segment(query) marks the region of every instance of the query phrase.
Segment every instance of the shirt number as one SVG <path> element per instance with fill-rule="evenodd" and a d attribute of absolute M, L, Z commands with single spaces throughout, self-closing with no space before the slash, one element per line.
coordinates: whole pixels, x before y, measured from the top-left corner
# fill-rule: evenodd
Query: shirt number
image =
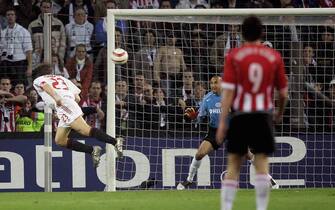
<path fill-rule="evenodd" d="M 248 70 L 248 74 L 249 80 L 253 85 L 251 90 L 253 94 L 254 93 L 257 93 L 260 87 L 263 77 L 263 70 L 262 66 L 258 63 L 251 63 L 249 66 Z"/>
<path fill-rule="evenodd" d="M 68 86 L 67 85 L 63 79 L 59 77 L 53 77 L 55 78 L 51 78 L 49 79 L 53 80 L 52 86 L 56 89 L 69 90 Z"/>

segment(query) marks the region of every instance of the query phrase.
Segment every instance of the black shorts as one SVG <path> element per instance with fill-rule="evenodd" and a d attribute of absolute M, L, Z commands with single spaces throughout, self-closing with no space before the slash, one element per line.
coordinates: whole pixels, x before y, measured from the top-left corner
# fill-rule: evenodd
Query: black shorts
<path fill-rule="evenodd" d="M 214 150 L 215 150 L 219 149 L 220 145 L 217 144 L 216 139 L 216 134 L 217 128 L 209 127 L 208 130 L 208 132 L 206 136 L 204 137 L 203 141 L 207 141 L 210 142 Z"/>
<path fill-rule="evenodd" d="M 261 153 L 270 154 L 275 151 L 275 142 L 273 132 L 272 115 L 267 113 L 251 113 L 249 114 L 241 114 L 233 116 L 230 121 L 226 139 L 226 145 L 228 153 L 233 153 L 243 155 L 247 153 L 249 148 L 254 154 Z"/>

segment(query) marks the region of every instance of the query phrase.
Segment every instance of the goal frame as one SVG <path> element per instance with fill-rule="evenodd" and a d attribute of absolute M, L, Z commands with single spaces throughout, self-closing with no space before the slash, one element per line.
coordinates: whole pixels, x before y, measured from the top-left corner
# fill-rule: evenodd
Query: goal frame
<path fill-rule="evenodd" d="M 139 16 L 153 16 L 151 17 L 160 16 L 247 16 L 251 15 L 268 16 L 306 16 L 310 15 L 319 16 L 324 16 L 335 15 L 335 8 L 290 8 L 280 9 L 273 8 L 269 9 L 195 9 L 135 9 L 107 9 L 107 64 L 108 70 L 107 77 L 108 81 L 107 86 L 108 91 L 107 96 L 107 114 L 106 125 L 107 129 L 106 132 L 113 137 L 116 137 L 116 130 L 115 102 L 115 65 L 112 61 L 111 55 L 115 47 L 115 20 L 130 16 L 134 17 Z M 114 149 L 110 144 L 106 144 L 106 191 L 116 191 L 116 163 L 115 159 L 116 155 Z"/>

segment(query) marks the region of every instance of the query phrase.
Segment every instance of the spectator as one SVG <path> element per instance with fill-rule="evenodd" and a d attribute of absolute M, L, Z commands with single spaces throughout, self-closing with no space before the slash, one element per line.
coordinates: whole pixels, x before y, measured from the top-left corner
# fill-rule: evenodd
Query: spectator
<path fill-rule="evenodd" d="M 193 102 L 194 96 L 193 84 L 194 80 L 193 73 L 189 71 L 185 71 L 183 74 L 183 80 L 182 78 L 183 85 L 181 89 L 178 89 L 177 93 L 176 91 L 176 97 L 184 101 L 184 103 L 185 101 L 187 106 L 192 106 L 191 103 L 192 100 Z"/>
<path fill-rule="evenodd" d="M 245 2 L 245 7 L 248 8 L 273 8 L 273 7 L 272 3 L 267 0 L 252 0 L 248 1 L 246 4 Z"/>
<path fill-rule="evenodd" d="M 201 81 L 197 81 L 195 82 L 194 83 L 194 100 L 197 108 L 198 107 L 199 107 L 201 102 L 202 102 L 204 95 L 205 97 L 206 91 L 205 84 Z"/>
<path fill-rule="evenodd" d="M 65 6 L 58 12 L 58 16 L 61 21 L 64 25 L 67 25 L 69 23 L 73 23 L 74 21 L 74 14 L 77 8 L 82 8 L 84 9 L 87 16 L 88 21 L 92 23 L 94 23 L 94 11 L 90 0 L 71 0 L 69 4 Z"/>
<path fill-rule="evenodd" d="M 15 129 L 15 124 L 16 114 L 18 106 L 24 104 L 27 99 L 27 97 L 23 95 L 14 96 L 14 95 L 10 93 L 11 86 L 11 82 L 10 78 L 2 77 L 0 80 L 0 132 L 14 132 L 16 128 Z"/>
<path fill-rule="evenodd" d="M 20 95 L 24 95 L 25 91 L 25 85 L 21 82 L 22 83 L 17 83 L 14 88 L 14 95 L 16 96 Z"/>
<path fill-rule="evenodd" d="M 37 19 L 30 23 L 28 29 L 32 37 L 33 47 L 33 56 L 37 62 L 37 63 L 41 63 L 43 56 L 43 30 L 44 22 L 43 18 L 45 13 L 51 13 L 52 11 L 52 2 L 49 0 L 42 0 L 40 4 L 41 13 L 38 17 Z M 54 47 L 56 51 L 56 52 L 53 53 L 59 54 L 58 55 L 61 61 L 63 61 L 65 55 L 66 41 L 66 36 L 64 26 L 60 20 L 54 17 L 52 17 L 52 36 L 55 41 Z"/>
<path fill-rule="evenodd" d="M 27 28 L 31 20 L 32 12 L 32 1 L 30 0 L 0 0 L 0 4 L 1 6 L 0 10 L 0 14 L 5 14 L 5 10 L 9 9 L 7 8 L 12 8 L 15 10 L 16 14 L 16 19 L 17 23 L 18 23 L 25 28 Z"/>
<path fill-rule="evenodd" d="M 139 103 L 139 102 L 144 100 L 144 87 L 146 83 L 146 81 L 143 75 L 141 74 L 136 74 L 134 78 L 134 85 L 132 89 L 130 89 L 130 93 L 135 99 L 134 103 Z"/>
<path fill-rule="evenodd" d="M 18 81 L 28 84 L 27 76 L 31 78 L 32 74 L 32 46 L 31 37 L 29 33 L 25 28 L 20 25 L 16 23 L 16 14 L 15 9 L 11 8 L 6 11 L 6 16 L 8 20 L 8 26 L 2 33 L 0 48 L 1 54 L 1 72 L 11 78 L 15 83 Z"/>
<path fill-rule="evenodd" d="M 164 130 L 168 128 L 168 117 L 166 113 L 163 113 L 159 111 L 157 112 L 152 113 L 152 128 L 155 130 Z M 153 91 L 153 97 L 154 95 L 153 102 L 153 106 L 161 108 L 170 105 L 168 99 L 167 101 L 166 95 L 163 89 L 159 88 L 158 88 Z"/>
<path fill-rule="evenodd" d="M 226 54 L 227 34 L 222 34 L 216 38 L 211 48 L 210 53 L 210 63 L 213 67 L 214 66 L 215 71 L 218 72 L 222 71 L 222 67 L 224 63 L 224 59 Z"/>
<path fill-rule="evenodd" d="M 315 56 L 314 50 L 312 46 L 307 45 L 307 46 L 304 47 L 303 54 L 303 62 L 305 69 L 305 74 L 304 72 L 305 77 L 304 81 L 313 84 L 315 84 L 317 80 L 317 68 L 317 62 Z"/>
<path fill-rule="evenodd" d="M 329 27 L 320 27 L 319 31 L 321 35 L 320 39 L 322 39 L 318 42 L 317 57 L 318 67 L 317 72 L 319 76 L 317 78 L 317 82 L 318 82 L 324 85 L 329 83 L 335 75 L 334 66 L 334 29 L 333 29 Z M 327 87 L 323 87 L 324 90 Z"/>
<path fill-rule="evenodd" d="M 115 1 L 108 0 L 106 3 L 105 9 L 105 13 L 106 15 L 99 18 L 95 25 L 95 35 L 97 44 L 101 46 L 107 46 L 107 23 L 106 25 L 107 17 L 107 9 L 114 9 L 118 8 L 116 3 L 115 2 Z M 116 25 L 124 34 L 127 33 L 127 25 L 125 21 L 123 20 L 117 20 L 116 23 Z"/>
<path fill-rule="evenodd" d="M 198 6 L 200 5 L 206 8 L 208 8 L 211 6 L 207 3 L 209 2 L 205 0 L 180 0 L 178 4 L 176 6 L 177 9 L 194 9 Z"/>
<path fill-rule="evenodd" d="M 147 81 L 151 84 L 153 83 L 153 74 L 154 62 L 156 58 L 157 53 L 156 40 L 156 33 L 152 30 L 146 30 L 143 35 L 144 39 L 143 40 L 143 44 L 139 51 L 135 53 L 134 59 L 134 74 L 136 74 L 139 72 L 144 75 Z"/>
<path fill-rule="evenodd" d="M 75 48 L 78 44 L 82 44 L 86 46 L 87 53 L 91 58 L 93 61 L 93 53 L 91 43 L 92 36 L 93 34 L 94 28 L 93 24 L 89 23 L 86 18 L 86 14 L 84 9 L 79 7 L 75 10 L 74 17 L 74 21 L 69 23 L 65 26 L 65 30 L 68 42 L 67 49 L 67 58 L 73 57 L 75 53 Z"/>
<path fill-rule="evenodd" d="M 295 8 L 316 8 L 320 7 L 319 2 L 319 0 L 293 0 L 293 2 L 292 3 Z M 291 2 L 287 0 L 286 2 L 290 3 Z"/>
<path fill-rule="evenodd" d="M 130 7 L 133 9 L 158 9 L 159 7 L 159 1 L 157 0 L 132 0 L 128 1 L 130 2 Z"/>
<path fill-rule="evenodd" d="M 188 55 L 185 59 L 187 64 L 193 73 L 194 76 L 196 80 L 198 80 L 207 81 L 210 73 L 209 70 L 208 63 L 209 65 L 209 58 L 207 54 L 207 50 L 204 36 L 203 36 L 199 33 L 193 33 L 191 40 L 191 46 Z"/>
<path fill-rule="evenodd" d="M 335 0 L 319 0 L 319 3 L 321 7 L 326 7 L 331 8 L 335 7 Z"/>
<path fill-rule="evenodd" d="M 159 8 L 162 9 L 173 9 L 172 3 L 171 0 L 162 0 L 160 3 L 160 4 Z"/>
<path fill-rule="evenodd" d="M 168 97 L 172 96 L 174 91 L 178 87 L 177 82 L 180 78 L 182 73 L 185 71 L 186 67 L 182 50 L 175 46 L 176 42 L 176 38 L 172 33 L 168 35 L 165 46 L 159 47 L 156 57 L 154 61 L 154 79 L 166 92 Z"/>
<path fill-rule="evenodd" d="M 128 86 L 126 81 L 124 80 L 120 80 L 116 82 L 115 89 L 116 93 L 115 97 L 116 115 L 116 120 L 117 128 L 119 128 L 118 132 L 116 133 L 124 135 L 128 134 L 123 132 L 127 132 L 127 128 L 133 128 L 134 124 L 133 120 L 135 119 L 133 111 L 130 111 L 130 108 L 134 108 L 131 110 L 134 110 L 135 105 L 135 101 L 134 97 L 129 95 L 128 92 Z"/>
<path fill-rule="evenodd" d="M 18 112 L 16 118 L 16 132 L 40 132 L 42 127 L 44 123 L 44 113 L 42 112 L 37 112 L 35 108 L 34 110 L 34 105 L 30 99 L 28 99 L 25 103 L 23 107 Z"/>
<path fill-rule="evenodd" d="M 88 97 L 81 102 L 81 106 L 84 107 L 92 107 L 96 108 L 96 114 L 92 114 L 86 117 L 85 119 L 88 124 L 93 127 L 101 129 L 103 127 L 104 117 L 105 119 L 105 114 L 102 110 L 102 104 L 103 104 L 101 95 L 102 91 L 102 86 L 100 82 L 98 81 L 93 81 L 91 84 L 89 91 Z"/>
<path fill-rule="evenodd" d="M 80 44 L 76 46 L 75 56 L 69 59 L 67 62 L 65 66 L 68 71 L 70 78 L 74 78 L 78 81 L 81 82 L 82 88 L 81 98 L 86 98 L 88 93 L 89 88 L 92 80 L 93 74 L 93 64 L 89 57 L 87 56 L 86 51 L 86 46 L 82 44 Z"/>
<path fill-rule="evenodd" d="M 57 54 L 52 54 L 52 62 L 53 74 L 56 75 L 60 75 L 68 79 L 69 78 L 69 74 L 67 70 L 62 63 L 59 58 Z"/>

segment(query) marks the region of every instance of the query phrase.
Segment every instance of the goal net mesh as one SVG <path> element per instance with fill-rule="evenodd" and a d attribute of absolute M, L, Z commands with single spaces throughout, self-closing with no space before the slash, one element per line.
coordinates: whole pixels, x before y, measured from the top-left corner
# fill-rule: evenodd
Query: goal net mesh
<path fill-rule="evenodd" d="M 241 46 L 243 39 L 241 35 L 241 27 L 242 17 L 215 16 L 157 16 L 151 17 L 137 16 L 117 17 L 116 25 L 115 48 L 124 48 L 129 54 L 128 64 L 116 65 L 116 134 L 125 137 L 125 157 L 117 162 L 117 187 L 123 189 L 144 188 L 165 189 L 174 188 L 187 177 L 189 166 L 202 139 L 206 136 L 208 119 L 204 119 L 201 123 L 196 123 L 184 117 L 184 110 L 188 107 L 198 107 L 205 94 L 210 91 L 209 80 L 216 75 L 221 76 L 225 56 L 232 48 Z M 335 94 L 334 59 L 334 17 L 322 16 L 279 16 L 262 17 L 264 24 L 263 43 L 281 52 L 284 60 L 289 81 L 289 102 L 284 115 L 283 122 L 275 127 L 277 142 L 277 150 L 270 159 L 271 163 L 270 172 L 282 187 L 334 187 L 335 153 L 333 140 L 333 102 Z M 226 167 L 226 153 L 223 147 L 204 158 L 192 188 L 218 188 L 220 184 L 220 174 Z M 254 170 L 247 161 L 243 165 L 240 178 L 240 187 L 247 188 L 252 187 Z"/>

